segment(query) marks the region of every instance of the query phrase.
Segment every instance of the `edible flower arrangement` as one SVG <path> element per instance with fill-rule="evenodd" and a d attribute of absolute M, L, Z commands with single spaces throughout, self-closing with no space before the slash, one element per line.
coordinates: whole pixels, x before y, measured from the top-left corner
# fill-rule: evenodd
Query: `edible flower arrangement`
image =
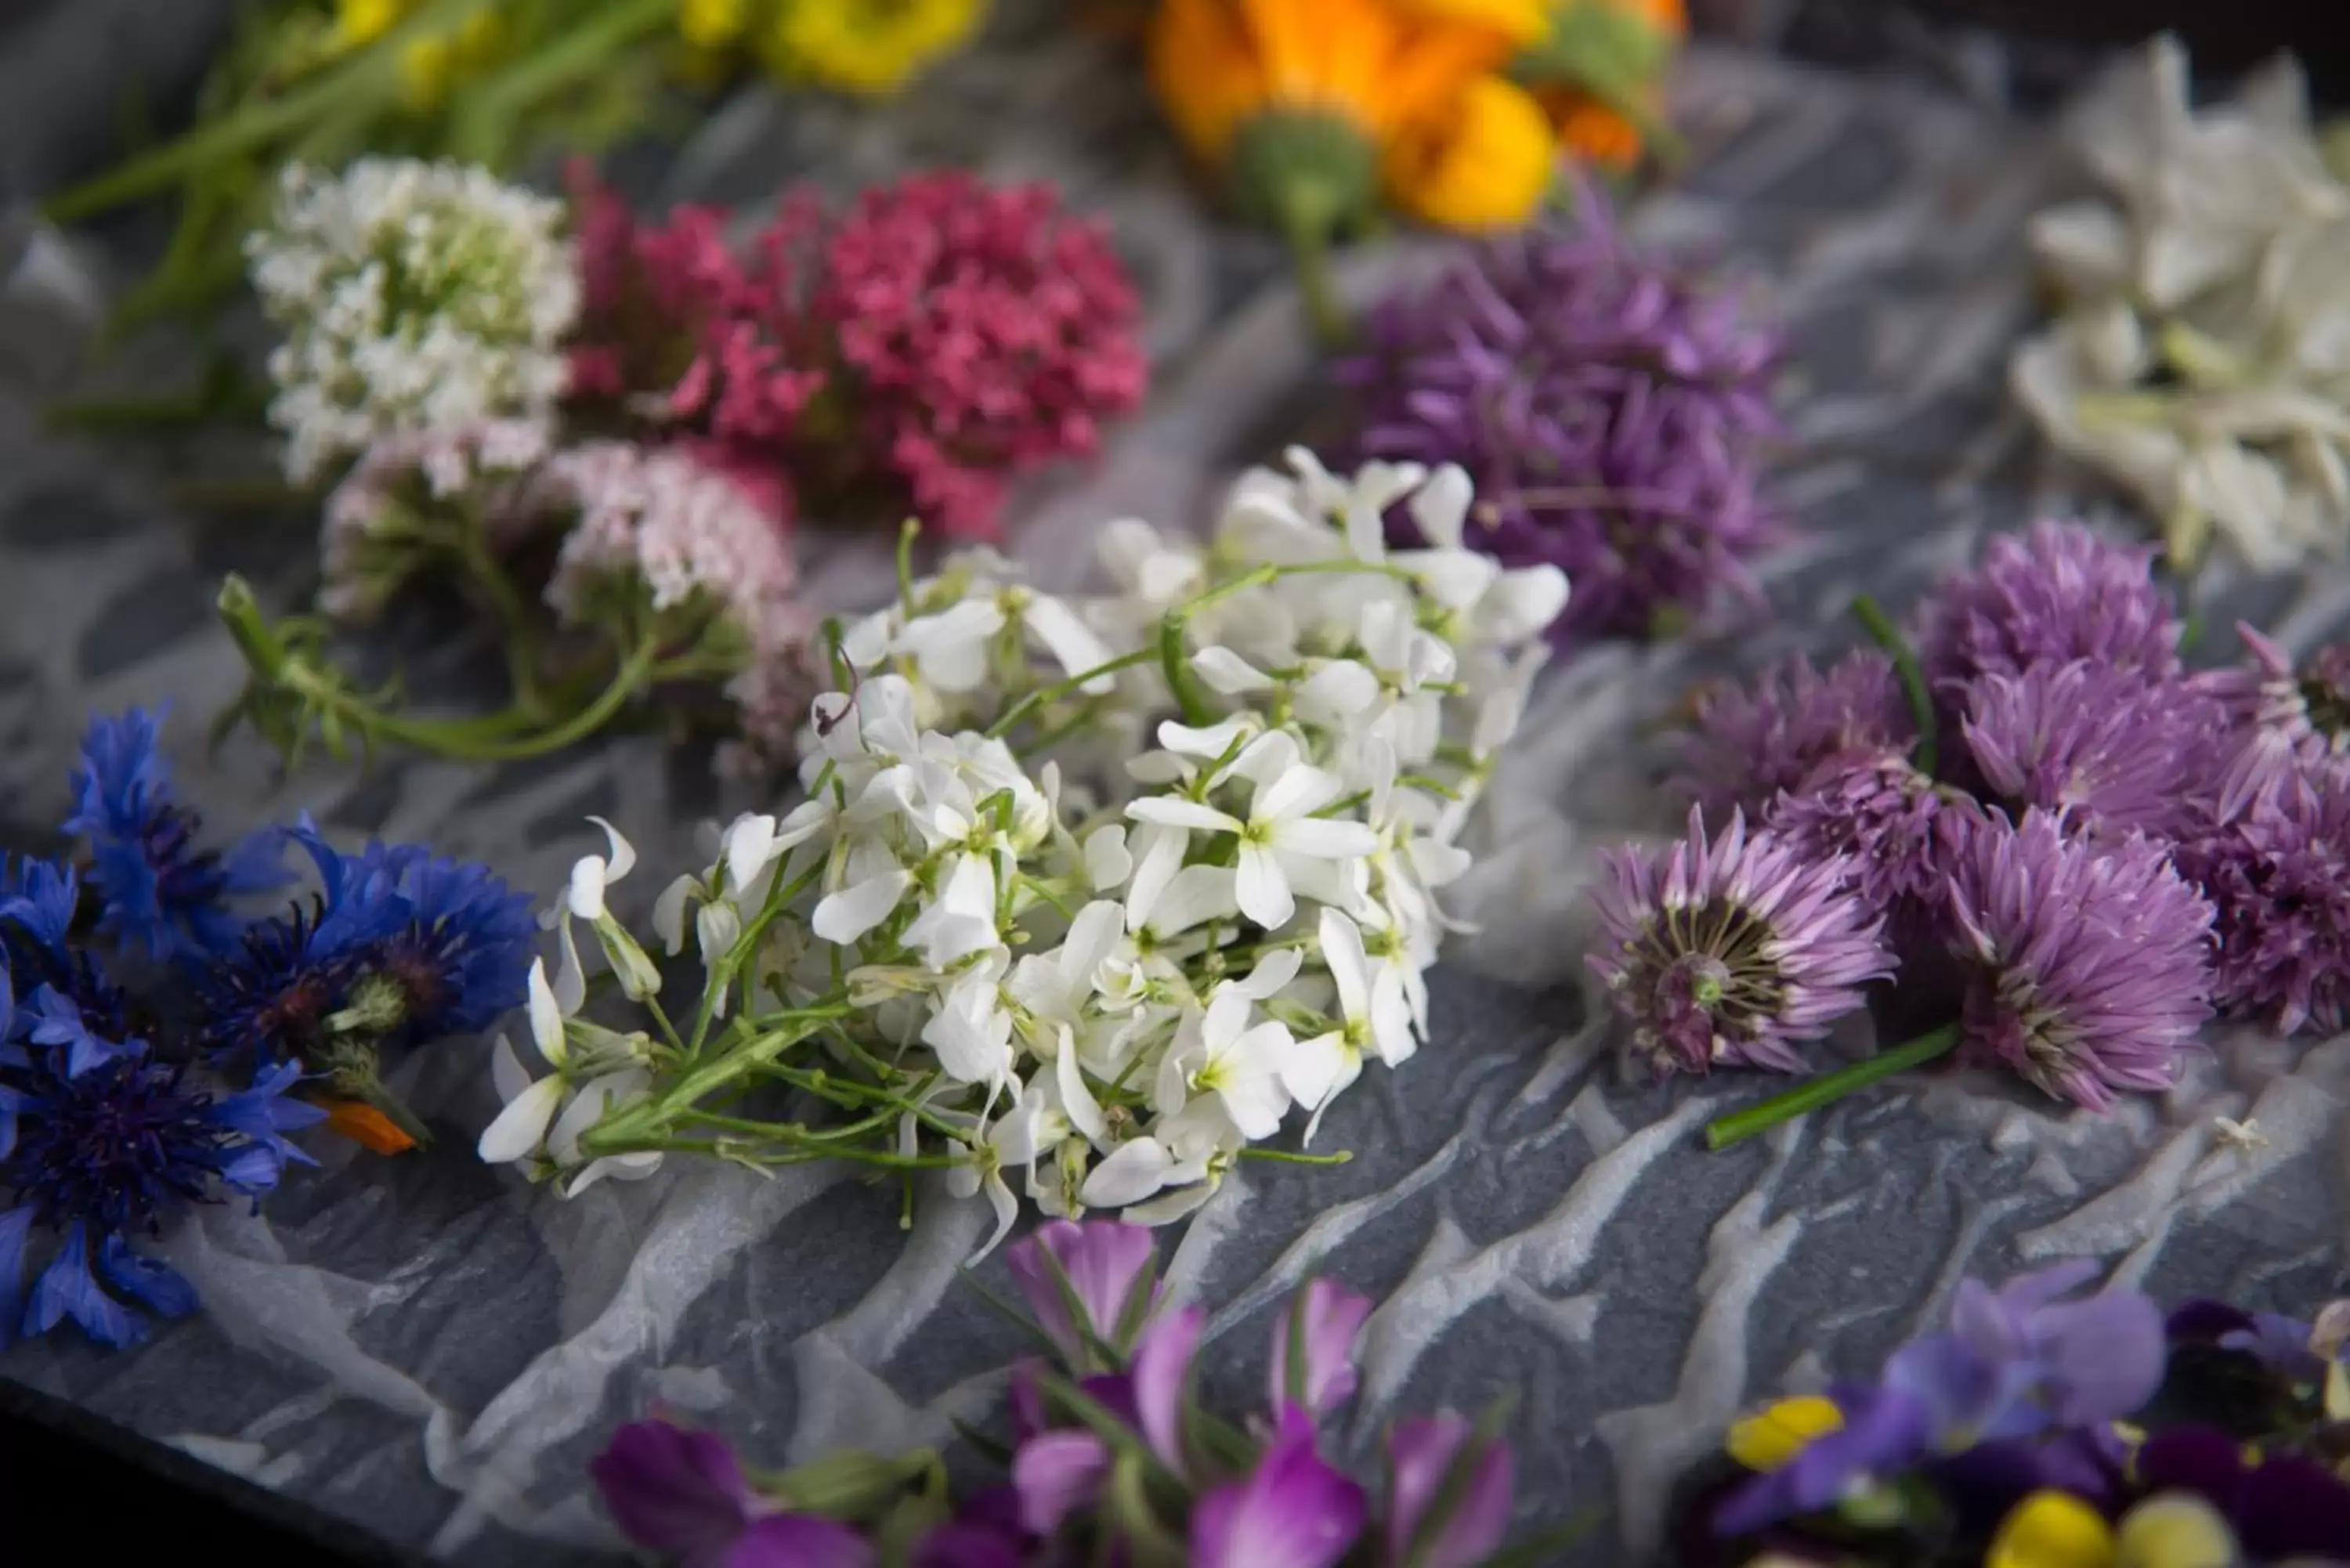
<path fill-rule="evenodd" d="M 1690 805 L 1687 837 L 1665 849 L 1613 852 L 1597 898 L 1602 930 L 1590 961 L 1632 1028 L 1631 1049 L 1660 1074 L 1737 1067 L 1814 1074 L 1814 1042 L 1875 995 L 1884 1023 L 1925 1033 L 1715 1123 L 1708 1139 L 1721 1147 L 1887 1075 L 1955 1052 L 1961 1064 L 2011 1072 L 2043 1093 L 2093 1109 L 2175 1085 L 2200 1024 L 2216 1012 L 2291 1033 L 2336 1033 L 2350 1023 L 2350 917 L 2335 867 L 2350 846 L 2346 651 L 2329 648 L 2303 664 L 2251 627 L 2238 627 L 2249 657 L 2237 666 L 2189 672 L 2180 656 L 2185 629 L 2151 571 L 2153 551 L 2113 544 L 2081 524 L 2045 523 L 1990 543 L 1980 564 L 1929 597 L 1907 636 L 1869 602 L 1856 607 L 1879 642 L 1821 671 L 1801 657 L 1746 685 L 1701 695 L 1676 783 Z"/>
<path fill-rule="evenodd" d="M 167 192 L 178 200 L 177 229 L 160 265 L 121 306 L 124 321 L 212 306 L 239 280 L 242 238 L 265 210 L 285 171 L 298 167 L 338 169 L 363 155 L 401 155 L 513 170 L 554 151 L 577 154 L 685 116 L 694 91 L 737 81 L 747 69 L 766 69 L 785 83 L 868 97 L 889 94 L 968 39 L 985 18 L 985 0 L 268 0 L 242 7 L 236 32 L 210 69 L 189 128 L 45 203 L 52 221 L 75 223 Z"/>
<path fill-rule="evenodd" d="M 480 1154 L 573 1191 L 608 1177 L 645 1176 L 672 1152 L 768 1168 L 823 1158 L 855 1160 L 906 1185 L 925 1169 L 994 1207 L 1000 1242 L 1026 1195 L 1049 1216 L 1102 1210 L 1159 1223 L 1196 1210 L 1243 1157 L 1332 1163 L 1346 1158 L 1263 1148 L 1295 1112 L 1307 1147 L 1331 1104 L 1371 1064 L 1401 1065 L 1426 1033 L 1425 973 L 1447 924 L 1437 899 L 1471 859 L 1456 840 L 1518 718 L 1567 586 L 1552 565 L 1508 570 L 1459 543 L 1473 496 L 1461 470 L 1375 463 L 1341 476 L 1295 450 L 1290 472 L 1247 472 L 1204 547 L 1125 520 L 1102 534 L 1112 592 L 1073 602 L 1035 591 L 990 553 L 959 556 L 832 641 L 833 688 L 816 699 L 798 770 L 804 798 L 785 813 L 743 815 L 720 835 L 712 859 L 668 884 L 641 935 L 613 910 L 609 892 L 637 864 L 625 838 L 577 862 L 555 911 L 563 957 L 529 979 L 530 1064 L 501 1041 L 493 1067 L 505 1109 L 481 1137 Z M 631 1014 L 591 1017 L 581 924 Z M 693 949 L 700 988 L 678 1000 L 651 953 Z M 1381 518 L 1407 507 L 1430 545 L 1390 551 Z"/>
<path fill-rule="evenodd" d="M 794 533 L 809 523 L 887 524 L 918 514 L 951 540 L 996 540 L 1009 482 L 1041 463 L 1093 452 L 1105 423 L 1138 405 L 1147 381 L 1135 289 L 1099 225 L 1068 215 L 1048 186 L 990 187 L 962 173 L 918 174 L 867 192 L 840 212 L 799 190 L 741 246 L 728 243 L 724 212 L 684 206 L 649 224 L 582 171 L 567 204 L 453 163 L 367 159 L 337 173 L 289 171 L 270 223 L 250 240 L 254 287 L 282 337 L 268 364 L 288 482 L 326 491 L 317 611 L 272 622 L 241 580 L 224 588 L 221 608 L 251 669 L 241 713 L 291 760 L 307 747 L 397 746 L 478 762 L 530 756 L 577 742 L 663 693 L 723 697 L 721 726 L 744 761 L 784 761 L 823 671 L 809 648 L 819 617 L 800 598 Z M 367 627 L 403 591 L 455 589 L 480 606 L 505 646 L 511 701 L 498 712 L 438 719 L 354 685 L 333 660 L 331 637 Z"/>
<path fill-rule="evenodd" d="M 1001 1568 L 1101 1561 L 1185 1568 L 1327 1568 L 1374 1563 L 1430 1568 L 1533 1568 L 1579 1532 L 1572 1527 L 1506 1550 L 1515 1493 L 1513 1459 L 1496 1413 L 1478 1421 L 1451 1411 L 1400 1419 L 1386 1432 L 1379 1484 L 1367 1486 L 1326 1458 L 1329 1427 L 1357 1388 L 1355 1345 L 1374 1303 L 1332 1280 L 1310 1279 L 1293 1294 L 1274 1330 L 1264 1407 L 1237 1420 L 1209 1407 L 1194 1358 L 1207 1323 L 1203 1308 L 1167 1302 L 1149 1231 L 1097 1220 L 1045 1223 L 1007 1254 L 1025 1310 L 1004 1307 L 1033 1336 L 1038 1352 L 1015 1366 L 1005 1417 L 1009 1445 L 985 1439 L 1003 1480 L 956 1495 L 939 1456 L 925 1452 L 889 1458 L 844 1451 L 773 1476 L 751 1471 L 723 1436 L 657 1418 L 624 1425 L 589 1469 L 609 1514 L 631 1541 L 668 1560 L 758 1568 Z"/>
<path fill-rule="evenodd" d="M 435 857 L 426 846 L 371 844 L 357 856 L 335 848 L 307 818 L 223 846 L 205 842 L 200 819 L 175 794 L 158 746 L 159 717 L 138 711 L 91 721 L 73 782 L 74 809 L 59 830 L 74 849 L 60 857 L 16 857 L 0 864 L 0 1345 L 71 1322 L 94 1340 L 119 1347 L 146 1335 L 146 1315 L 178 1318 L 198 1307 L 195 1288 L 151 1247 L 194 1205 L 264 1198 L 291 1166 L 316 1163 L 288 1136 L 320 1124 L 385 1152 L 422 1142 L 427 1133 L 381 1082 L 385 1057 L 476 1033 L 520 1002 L 536 926 L 526 900 L 482 867 Z M 295 880 L 283 863 L 296 845 L 315 867 L 319 891 L 266 916 L 242 912 Z"/>

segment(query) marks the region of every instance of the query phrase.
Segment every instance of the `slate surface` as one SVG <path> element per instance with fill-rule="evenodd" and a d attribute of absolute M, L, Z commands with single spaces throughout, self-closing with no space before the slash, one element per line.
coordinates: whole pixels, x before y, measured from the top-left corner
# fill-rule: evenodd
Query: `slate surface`
<path fill-rule="evenodd" d="M 1595 845 L 1657 831 L 1655 723 L 1695 676 L 1852 640 L 1841 611 L 1857 588 L 1901 605 L 1982 536 L 2070 502 L 2003 396 L 2004 350 L 2033 312 L 2018 225 L 2068 178 L 2044 129 L 2008 116 L 1997 57 L 1942 57 L 1965 98 L 1904 76 L 1864 79 L 1701 48 L 1680 84 L 1696 167 L 1638 213 L 1648 237 L 1720 254 L 1760 280 L 1794 325 L 1804 378 L 1786 491 L 1812 535 L 1774 573 L 1779 620 L 1677 649 L 1594 653 L 1549 676 L 1491 809 L 1470 911 L 1486 924 L 1435 973 L 1435 1040 L 1403 1073 L 1369 1076 L 1326 1121 L 1324 1139 L 1357 1156 L 1336 1171 L 1251 1165 L 1180 1237 L 1175 1287 L 1212 1305 L 1212 1379 L 1243 1398 L 1262 1376 L 1274 1304 L 1310 1265 L 1378 1294 L 1354 1442 L 1396 1410 L 1519 1396 L 1524 1525 L 1595 1502 L 1616 1513 L 1580 1560 L 1610 1563 L 1655 1541 L 1665 1487 L 1747 1399 L 1866 1364 L 1936 1317 L 1956 1280 L 2078 1253 L 2168 1295 L 2203 1290 L 2305 1311 L 2337 1285 L 2343 1164 L 2335 1139 L 2350 1048 L 2227 1033 L 2178 1094 L 2095 1122 L 1982 1081 L 1898 1086 L 1721 1157 L 1693 1140 L 1704 1118 L 1757 1088 L 1736 1078 L 1652 1088 L 1623 1075 L 1579 981 L 1579 895 Z M 169 1242 L 212 1312 L 113 1356 L 64 1337 L 0 1354 L 0 1370 L 401 1543 L 484 1568 L 596 1562 L 612 1544 L 582 1489 L 581 1466 L 612 1425 L 657 1399 L 735 1432 L 761 1461 L 937 1440 L 993 1407 L 1017 1343 L 955 1280 L 983 1220 L 933 1192 L 907 1235 L 891 1199 L 836 1172 L 691 1168 L 563 1204 L 472 1162 L 470 1139 L 494 1109 L 479 1049 L 453 1044 L 419 1063 L 413 1095 L 451 1134 L 429 1157 L 338 1162 L 292 1181 L 261 1220 L 219 1210 Z M 649 866 L 625 888 L 640 912 L 705 816 L 743 805 L 696 759 L 638 739 L 494 773 L 397 760 L 369 777 L 315 770 L 285 785 L 255 743 L 202 756 L 201 721 L 236 687 L 238 662 L 207 612 L 218 572 L 234 565 L 287 605 L 306 585 L 307 525 L 175 514 L 164 481 L 253 459 L 234 439 L 125 452 L 43 433 L 36 404 L 70 382 L 80 333 L 71 282 L 109 253 L 57 255 L 16 223 L 0 335 L 0 826 L 26 844 L 57 819 L 84 712 L 176 696 L 179 777 L 224 832 L 309 805 L 336 833 L 425 838 L 545 889 L 597 838 L 586 813 L 624 823 Z M 1014 537 L 1047 585 L 1076 580 L 1088 527 L 1122 512 L 1196 527 L 1225 479 L 1324 417 L 1293 293 L 1270 246 L 1202 222 L 1123 66 L 1034 6 L 1007 5 L 991 43 L 882 119 L 752 95 L 725 108 L 679 155 L 631 169 L 647 198 L 756 201 L 798 174 L 847 185 L 922 161 L 973 161 L 993 176 L 1051 175 L 1114 222 L 1149 292 L 1160 391 L 1097 467 L 1037 487 Z M 2206 617 L 2253 616 L 2303 647 L 2350 614 L 2350 573 L 2284 586 L 2220 585 Z M 816 589 L 845 606 L 874 595 L 887 570 L 878 551 L 828 547 Z M 424 680 L 461 681 L 480 654 L 411 631 Z M 2219 1146 L 2210 1117 L 2252 1112 L 2272 1141 L 2247 1154 Z M 19 152 L 10 190 L 70 164 Z M 1415 259 L 1399 253 L 1350 272 L 1353 288 Z M 170 375 L 169 348 L 110 378 Z"/>

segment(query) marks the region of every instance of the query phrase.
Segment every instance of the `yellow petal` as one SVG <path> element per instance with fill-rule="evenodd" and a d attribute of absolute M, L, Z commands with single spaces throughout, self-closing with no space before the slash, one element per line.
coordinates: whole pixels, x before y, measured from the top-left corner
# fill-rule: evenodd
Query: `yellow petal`
<path fill-rule="evenodd" d="M 2126 1515 L 2116 1534 L 2116 1568 L 2228 1568 L 2238 1560 L 2238 1548 L 2232 1531 L 2216 1509 L 2201 1498 L 2187 1494 L 2163 1494 L 2137 1505 Z"/>
<path fill-rule="evenodd" d="M 1725 1439 L 1725 1451 L 1736 1462 L 1752 1470 L 1765 1472 L 1782 1468 L 1814 1439 L 1843 1428 L 1842 1412 L 1832 1401 L 1815 1395 L 1780 1400 L 1757 1414 L 1733 1424 Z"/>
<path fill-rule="evenodd" d="M 2028 1496 L 2005 1518 L 1986 1555 L 1984 1568 L 2116 1568 L 2116 1536 L 2101 1514 L 2087 1503 L 2070 1494 L 2043 1490 Z"/>
<path fill-rule="evenodd" d="M 1540 105 L 1523 88 L 1499 77 L 1483 77 L 1470 82 L 1451 103 L 1401 132 L 1389 151 L 1386 171 L 1390 191 L 1399 206 L 1423 222 L 1455 230 L 1480 231 L 1522 226 L 1536 213 L 1554 179 L 1555 152 L 1551 126 Z"/>
<path fill-rule="evenodd" d="M 384 34 L 400 19 L 406 7 L 401 0 L 339 0 L 337 12 L 336 40 L 342 47 L 355 47 L 369 42 Z"/>

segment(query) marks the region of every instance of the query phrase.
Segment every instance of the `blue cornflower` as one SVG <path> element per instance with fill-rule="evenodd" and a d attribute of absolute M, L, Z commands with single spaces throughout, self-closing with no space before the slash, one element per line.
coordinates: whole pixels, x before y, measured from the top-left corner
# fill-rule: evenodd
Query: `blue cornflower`
<path fill-rule="evenodd" d="M 71 866 L 29 857 L 0 863 L 0 961 L 10 972 L 18 993 L 29 996 L 44 985 L 53 987 L 78 1004 L 89 1027 L 105 1038 L 122 1038 L 128 1032 L 128 1004 L 123 993 L 97 969 L 89 955 L 69 941 L 79 902 L 79 884 Z"/>
<path fill-rule="evenodd" d="M 322 911 L 296 908 L 282 916 L 252 923 L 242 934 L 236 950 L 209 963 L 186 966 L 196 995 L 201 1043 L 215 1056 L 251 1052 L 257 1062 L 318 1058 L 327 1044 L 327 1022 L 342 1005 L 360 952 L 335 934 Z"/>
<path fill-rule="evenodd" d="M 157 748 L 160 715 L 134 709 L 118 719 L 93 718 L 81 746 L 82 766 L 72 775 L 78 805 L 62 830 L 89 842 L 93 881 L 104 898 L 103 929 L 128 945 L 156 956 L 213 954 L 232 947 L 243 926 L 224 905 L 232 895 L 280 886 L 286 878 L 280 864 L 284 835 L 274 828 L 249 836 L 224 854 L 196 846 L 198 817 L 173 799 L 165 763 Z"/>
<path fill-rule="evenodd" d="M 35 991 L 33 1014 L 27 1024 L 27 1036 L 36 1044 L 64 1048 L 65 1055 L 64 1076 L 76 1078 L 100 1063 L 142 1053 L 145 1045 L 138 1040 L 113 1041 L 92 1030 L 78 1002 L 45 983 Z"/>
<path fill-rule="evenodd" d="M 287 1163 L 312 1163 L 283 1136 L 320 1120 L 324 1112 L 284 1096 L 301 1075 L 298 1064 L 285 1064 L 260 1075 L 249 1089 L 216 1099 L 185 1077 L 182 1069 L 140 1055 L 109 1060 L 73 1078 L 29 1064 L 30 1086 L 0 1092 L 0 1187 L 13 1194 L 14 1206 L 0 1213 L 0 1344 L 16 1332 L 36 1336 L 69 1317 L 95 1339 L 118 1345 L 137 1342 L 146 1332 L 134 1305 L 172 1318 L 196 1306 L 194 1289 L 168 1265 L 133 1251 L 132 1238 L 160 1233 L 164 1222 L 192 1204 L 213 1200 L 220 1187 L 256 1198 L 276 1187 Z M 20 1311 L 27 1251 L 36 1229 L 57 1236 L 58 1246 Z"/>

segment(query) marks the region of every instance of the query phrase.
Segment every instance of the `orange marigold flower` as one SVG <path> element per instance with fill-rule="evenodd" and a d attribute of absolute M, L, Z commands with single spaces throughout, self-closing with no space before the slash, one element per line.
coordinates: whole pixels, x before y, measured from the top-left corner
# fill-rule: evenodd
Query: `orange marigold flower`
<path fill-rule="evenodd" d="M 1551 184 L 1555 157 L 1553 127 L 1540 104 L 1527 91 L 1498 76 L 1472 79 L 1452 102 L 1400 135 L 1390 149 L 1385 171 L 1388 192 L 1399 207 L 1423 222 L 1461 231 L 1482 231 L 1520 226 L 1534 217 Z"/>
<path fill-rule="evenodd" d="M 1592 167 L 1616 173 L 1627 173 L 1638 166 L 1646 147 L 1640 128 L 1620 112 L 1591 96 L 1573 89 L 1549 88 L 1537 94 L 1561 148 Z"/>

